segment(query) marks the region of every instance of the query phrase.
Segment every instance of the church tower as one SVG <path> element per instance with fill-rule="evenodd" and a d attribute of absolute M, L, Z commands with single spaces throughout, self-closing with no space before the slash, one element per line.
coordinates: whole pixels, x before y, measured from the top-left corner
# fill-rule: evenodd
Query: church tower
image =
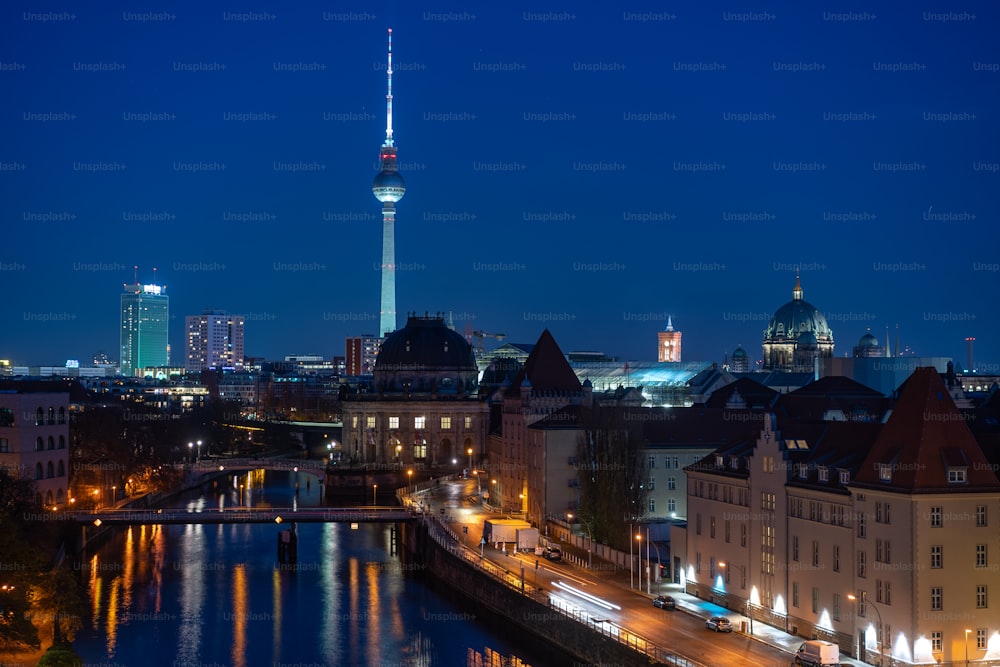
<path fill-rule="evenodd" d="M 673 330 L 672 319 L 669 315 L 666 329 L 658 333 L 658 362 L 681 362 L 681 344 L 682 332 Z"/>

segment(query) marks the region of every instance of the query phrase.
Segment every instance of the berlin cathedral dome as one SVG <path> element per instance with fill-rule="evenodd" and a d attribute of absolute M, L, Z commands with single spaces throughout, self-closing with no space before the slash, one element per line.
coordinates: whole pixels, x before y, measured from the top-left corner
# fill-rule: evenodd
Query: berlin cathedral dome
<path fill-rule="evenodd" d="M 798 372 L 812 372 L 815 368 L 815 361 L 819 358 L 832 357 L 834 341 L 832 332 L 823 314 L 814 306 L 803 299 L 803 291 L 797 274 L 792 300 L 780 307 L 773 315 L 764 333 L 763 344 L 764 370 L 782 370 Z"/>

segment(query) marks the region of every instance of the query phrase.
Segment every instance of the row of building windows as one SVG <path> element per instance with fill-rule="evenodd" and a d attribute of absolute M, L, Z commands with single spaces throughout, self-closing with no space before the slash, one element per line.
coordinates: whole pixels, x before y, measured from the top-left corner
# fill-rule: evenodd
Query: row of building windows
<path fill-rule="evenodd" d="M 748 489 L 741 487 L 711 482 L 706 484 L 703 480 L 697 480 L 694 484 L 692 490 L 692 495 L 696 497 L 706 498 L 712 500 L 720 500 L 727 503 L 743 506 L 748 506 Z"/>
<path fill-rule="evenodd" d="M 818 522 L 829 523 L 833 525 L 847 526 L 848 509 L 846 506 L 834 504 L 827 505 L 818 501 L 808 501 L 808 505 L 802 498 L 790 498 L 788 512 L 790 517 L 805 519 Z M 808 507 L 808 513 L 804 510 Z"/>
<path fill-rule="evenodd" d="M 667 484 L 667 490 L 676 490 L 676 477 L 671 476 L 667 478 L 666 482 Z M 655 490 L 656 481 L 655 477 L 651 476 L 648 483 L 648 488 L 651 492 Z M 570 465 L 575 465 L 575 459 L 570 461 Z"/>
<path fill-rule="evenodd" d="M 929 518 L 931 527 L 943 527 L 945 519 L 946 518 L 942 507 L 938 506 L 930 507 Z M 987 505 L 977 505 L 975 512 L 975 527 L 987 527 Z M 968 517 L 964 514 L 953 515 L 949 514 L 947 519 L 956 519 L 962 521 L 967 521 Z"/>
<path fill-rule="evenodd" d="M 974 566 L 977 568 L 983 568 L 988 567 L 988 546 L 985 544 L 976 544 Z M 930 548 L 930 567 L 933 569 L 939 569 L 943 567 L 943 545 L 932 545 Z"/>
<path fill-rule="evenodd" d="M 762 537 L 764 545 L 773 547 L 774 542 L 773 527 L 765 523 L 762 527 L 763 534 Z M 724 531 L 724 542 L 731 543 L 732 539 L 731 520 L 725 519 L 723 523 Z M 747 523 L 739 523 L 740 529 L 740 541 L 741 547 L 746 547 L 747 541 Z M 709 516 L 709 530 L 711 539 L 716 539 L 716 530 L 717 524 L 715 516 Z M 697 513 L 695 517 L 695 531 L 697 535 L 702 535 L 702 517 L 701 513 Z"/>
<path fill-rule="evenodd" d="M 59 460 L 55 466 L 51 460 L 44 467 L 40 462 L 36 464 L 35 475 L 35 480 L 40 480 L 66 476 L 66 470 L 64 461 Z"/>
<path fill-rule="evenodd" d="M 47 411 L 40 407 L 38 407 L 35 413 L 35 426 L 61 424 L 66 424 L 66 411 L 64 407 L 59 407 L 57 411 L 54 407 L 49 407 Z M 0 427 L 13 427 L 16 425 L 14 411 L 9 408 L 0 408 Z"/>
<path fill-rule="evenodd" d="M 680 457 L 675 455 L 663 456 L 663 467 L 666 469 L 681 469 L 682 464 Z M 647 463 L 649 469 L 656 469 L 656 456 L 649 455 Z"/>
<path fill-rule="evenodd" d="M 420 430 L 426 429 L 427 418 L 424 416 L 418 416 L 413 418 L 413 429 Z M 452 429 L 452 417 L 443 415 L 440 419 L 440 430 L 448 430 Z M 388 419 L 388 429 L 400 429 L 400 417 L 391 415 Z M 366 428 L 371 429 L 376 428 L 376 418 L 373 414 L 366 417 Z M 472 416 L 464 416 L 464 428 L 468 429 L 472 429 Z M 352 428 L 358 428 L 359 419 L 358 415 L 352 415 Z"/>

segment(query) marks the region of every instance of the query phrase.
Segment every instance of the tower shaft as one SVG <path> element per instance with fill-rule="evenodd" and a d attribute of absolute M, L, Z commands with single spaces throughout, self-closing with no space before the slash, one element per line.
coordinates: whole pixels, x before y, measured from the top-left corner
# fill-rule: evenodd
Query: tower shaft
<path fill-rule="evenodd" d="M 383 335 L 396 330 L 395 277 L 394 226 L 395 207 L 393 202 L 385 201 L 383 205 L 383 233 L 382 248 L 380 318 L 379 334 Z"/>

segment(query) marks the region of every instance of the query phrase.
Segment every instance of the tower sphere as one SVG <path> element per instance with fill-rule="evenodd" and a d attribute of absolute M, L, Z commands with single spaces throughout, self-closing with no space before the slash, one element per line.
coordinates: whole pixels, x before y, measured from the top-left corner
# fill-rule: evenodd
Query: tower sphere
<path fill-rule="evenodd" d="M 373 183 L 372 190 L 375 197 L 382 202 L 396 202 L 400 200 L 405 193 L 405 183 L 403 178 L 398 171 L 392 171 L 384 170 L 375 176 Z"/>

